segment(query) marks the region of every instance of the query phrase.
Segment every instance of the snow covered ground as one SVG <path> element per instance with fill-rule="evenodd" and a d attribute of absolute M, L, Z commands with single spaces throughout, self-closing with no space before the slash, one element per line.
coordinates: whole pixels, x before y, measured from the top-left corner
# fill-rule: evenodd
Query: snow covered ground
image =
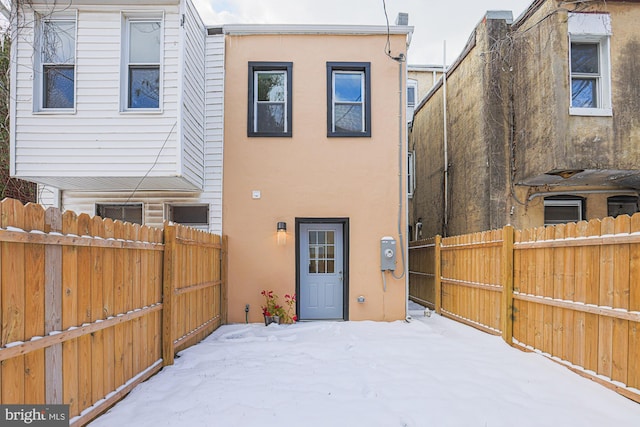
<path fill-rule="evenodd" d="M 640 404 L 635 403 L 534 353 L 525 353 L 507 346 L 501 339 L 439 316 L 424 317 L 420 306 L 412 305 L 413 322 L 314 322 L 285 325 L 238 324 L 221 327 L 203 342 L 180 353 L 175 363 L 133 390 L 130 395 L 92 423 L 91 427 L 158 426 L 332 426 L 438 426 L 483 427 L 512 426 L 581 426 L 640 426 Z"/>

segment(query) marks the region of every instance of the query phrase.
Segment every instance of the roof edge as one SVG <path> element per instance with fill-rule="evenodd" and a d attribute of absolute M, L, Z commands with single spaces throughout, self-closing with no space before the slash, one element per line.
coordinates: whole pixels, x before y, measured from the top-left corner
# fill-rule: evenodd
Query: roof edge
<path fill-rule="evenodd" d="M 225 35 L 242 35 L 295 34 L 347 34 L 360 35 L 391 34 L 396 35 L 398 34 L 405 35 L 413 34 L 414 26 L 401 26 L 367 25 L 337 25 L 295 24 L 225 24 L 221 26 Z"/>

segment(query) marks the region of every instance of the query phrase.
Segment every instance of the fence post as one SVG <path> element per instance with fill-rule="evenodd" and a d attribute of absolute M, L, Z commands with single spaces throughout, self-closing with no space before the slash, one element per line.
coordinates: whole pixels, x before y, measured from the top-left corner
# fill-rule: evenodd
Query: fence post
<path fill-rule="evenodd" d="M 508 225 L 503 228 L 502 266 L 502 282 L 503 286 L 502 293 L 501 309 L 502 331 L 502 335 L 503 339 L 507 344 L 512 345 L 513 331 L 513 296 L 514 274 L 514 230 L 512 226 Z"/>
<path fill-rule="evenodd" d="M 221 267 L 220 271 L 221 287 L 221 299 L 220 303 L 221 317 L 221 324 L 227 324 L 228 306 L 227 300 L 228 284 L 228 240 L 227 236 L 221 236 Z"/>
<path fill-rule="evenodd" d="M 62 245 L 45 245 L 45 308 L 45 334 L 62 330 Z M 57 343 L 45 349 L 45 398 L 47 404 L 63 404 L 63 377 L 62 354 L 62 343 Z M 48 208 L 45 213 L 45 228 L 47 233 L 55 232 L 62 233 L 62 216 L 60 210 L 56 208 Z"/>
<path fill-rule="evenodd" d="M 441 304 L 442 300 L 441 285 L 441 244 L 442 238 L 440 235 L 436 235 L 434 245 L 434 276 L 435 298 L 435 309 L 437 314 L 441 314 Z"/>
<path fill-rule="evenodd" d="M 175 267 L 174 263 L 176 254 L 175 251 L 176 231 L 176 227 L 166 222 L 164 224 L 164 259 L 163 274 L 162 297 L 163 304 L 162 311 L 162 333 L 161 337 L 162 343 L 162 350 L 163 366 L 173 365 L 174 361 L 174 357 L 173 332 L 174 328 L 173 309 L 174 295 Z"/>

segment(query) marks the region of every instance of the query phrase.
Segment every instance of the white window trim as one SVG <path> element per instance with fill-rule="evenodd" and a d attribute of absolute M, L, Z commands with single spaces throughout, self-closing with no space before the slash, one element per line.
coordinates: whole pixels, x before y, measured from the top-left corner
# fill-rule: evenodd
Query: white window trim
<path fill-rule="evenodd" d="M 582 215 L 583 204 L 583 200 L 575 199 L 554 199 L 548 200 L 544 199 L 544 207 L 551 206 L 572 206 L 578 207 L 578 221 L 582 221 L 584 219 Z M 558 225 L 555 223 L 545 223 L 545 225 Z"/>
<path fill-rule="evenodd" d="M 336 126 L 335 108 L 336 104 L 345 105 L 360 105 L 362 113 L 361 116 L 361 129 L 353 132 L 366 132 L 366 113 L 365 109 L 366 97 L 366 88 L 365 73 L 364 71 L 336 69 L 332 71 L 332 132 L 336 132 Z M 335 77 L 338 74 L 356 74 L 360 75 L 362 100 L 357 102 L 348 102 L 344 101 L 340 102 L 336 102 Z"/>
<path fill-rule="evenodd" d="M 568 62 L 569 64 L 569 115 L 590 116 L 613 116 L 611 93 L 611 66 L 610 49 L 611 23 L 609 14 L 570 13 L 568 20 L 569 42 Z M 571 56 L 571 44 L 575 42 L 578 43 L 597 43 L 599 50 L 599 64 L 600 74 L 597 85 L 598 95 L 598 108 L 577 108 L 571 106 L 572 95 L 571 91 L 572 87 Z"/>
<path fill-rule="evenodd" d="M 163 112 L 164 64 L 165 21 L 164 11 L 135 12 L 121 11 L 121 50 L 120 105 L 120 113 L 149 114 L 158 114 Z M 160 22 L 161 29 L 160 30 L 161 36 L 159 58 L 160 58 L 159 69 L 159 108 L 128 108 L 129 84 L 129 22 L 134 21 Z"/>
<path fill-rule="evenodd" d="M 33 80 L 33 113 L 38 114 L 75 114 L 77 103 L 77 57 L 78 15 L 77 10 L 61 13 L 49 14 L 46 15 L 38 13 L 36 19 L 37 31 L 35 32 L 36 38 L 34 57 L 35 63 L 36 76 Z M 42 61 L 42 50 L 43 42 L 42 38 L 44 33 L 43 23 L 52 21 L 73 21 L 75 25 L 74 44 L 74 99 L 72 108 L 45 108 L 43 104 L 44 102 L 44 65 Z"/>

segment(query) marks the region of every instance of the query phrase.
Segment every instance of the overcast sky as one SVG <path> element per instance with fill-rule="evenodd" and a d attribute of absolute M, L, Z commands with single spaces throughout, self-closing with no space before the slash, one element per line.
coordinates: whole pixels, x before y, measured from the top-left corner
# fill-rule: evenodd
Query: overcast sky
<path fill-rule="evenodd" d="M 510 10 L 515 20 L 533 0 L 386 0 L 386 6 L 390 24 L 394 24 L 398 12 L 405 12 L 409 14 L 409 25 L 414 26 L 414 32 L 408 56 L 410 64 L 443 64 L 443 42 L 446 41 L 447 63 L 451 63 L 461 52 L 474 27 L 480 22 L 487 10 Z M 230 23 L 308 24 L 349 24 L 382 25 L 386 24 L 382 0 L 194 0 L 204 20 L 207 25 Z"/>

